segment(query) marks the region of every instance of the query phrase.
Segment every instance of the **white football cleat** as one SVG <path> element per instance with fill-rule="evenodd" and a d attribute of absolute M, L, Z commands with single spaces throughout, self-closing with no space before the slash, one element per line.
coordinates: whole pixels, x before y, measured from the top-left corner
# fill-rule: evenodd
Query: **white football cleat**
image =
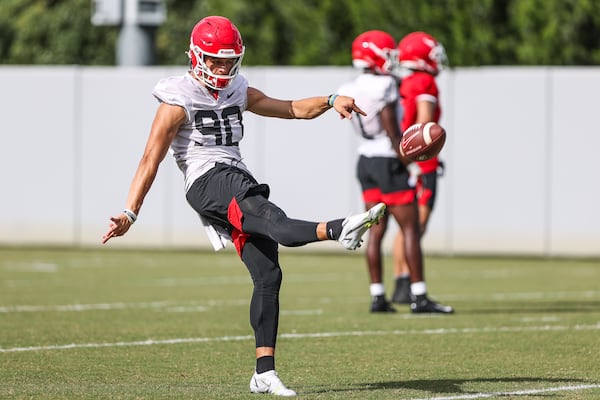
<path fill-rule="evenodd" d="M 297 396 L 296 392 L 288 388 L 282 383 L 275 370 L 271 370 L 260 374 L 255 372 L 250 382 L 250 389 L 251 393 L 269 393 L 278 396 L 288 397 Z"/>
<path fill-rule="evenodd" d="M 384 203 L 378 203 L 366 212 L 350 216 L 345 219 L 342 224 L 343 229 L 338 240 L 347 250 L 355 250 L 362 242 L 362 237 L 367 230 L 373 225 L 379 222 L 379 221 L 384 214 L 386 207 Z"/>

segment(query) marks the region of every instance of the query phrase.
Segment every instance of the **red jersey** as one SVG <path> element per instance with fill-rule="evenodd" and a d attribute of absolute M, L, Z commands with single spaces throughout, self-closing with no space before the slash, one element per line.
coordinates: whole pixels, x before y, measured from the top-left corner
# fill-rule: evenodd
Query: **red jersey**
<path fill-rule="evenodd" d="M 439 102 L 439 91 L 434 76 L 428 73 L 420 71 L 415 71 L 407 77 L 403 78 L 400 88 L 401 103 L 403 110 L 403 117 L 401 123 L 401 131 L 404 132 L 407 128 L 416 123 L 417 113 L 417 101 L 429 101 L 436 104 L 433 122 L 439 122 L 441 114 L 441 110 Z M 417 162 L 424 174 L 436 171 L 439 164 L 438 157 L 434 157 L 433 159 L 421 162 Z"/>

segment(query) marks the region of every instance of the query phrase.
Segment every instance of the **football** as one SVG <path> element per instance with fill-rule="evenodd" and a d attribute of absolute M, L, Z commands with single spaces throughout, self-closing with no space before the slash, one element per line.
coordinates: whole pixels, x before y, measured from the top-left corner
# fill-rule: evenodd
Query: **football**
<path fill-rule="evenodd" d="M 424 161 L 432 158 L 439 154 L 443 147 L 446 139 L 446 131 L 442 126 L 434 122 L 428 122 L 415 124 L 409 127 L 403 134 L 400 144 L 400 153 L 411 161 Z"/>

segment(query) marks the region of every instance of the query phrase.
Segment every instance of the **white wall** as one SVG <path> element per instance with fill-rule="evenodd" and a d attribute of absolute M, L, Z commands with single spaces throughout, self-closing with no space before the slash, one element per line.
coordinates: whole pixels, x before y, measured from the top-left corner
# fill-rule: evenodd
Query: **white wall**
<path fill-rule="evenodd" d="M 441 156 L 447 164 L 446 175 L 441 178 L 437 206 L 424 241 L 425 251 L 446 254 L 468 253 L 600 256 L 600 186 L 597 182 L 596 149 L 600 147 L 600 137 L 595 127 L 596 93 L 600 92 L 600 68 L 462 68 L 444 72 L 439 79 L 443 111 L 442 122 L 450 135 Z M 185 73 L 183 67 L 68 67 L 0 66 L 0 107 L 2 111 L 0 145 L 4 155 L 0 159 L 0 244 L 97 245 L 107 227 L 109 216 L 122 211 L 129 185 L 143 149 L 157 104 L 150 91 L 162 76 Z M 241 145 L 245 160 L 259 181 L 269 183 L 274 201 L 292 217 L 315 220 L 337 218 L 362 209 L 355 169 L 357 138 L 347 121 L 342 121 L 331 111 L 313 121 L 270 120 L 245 113 L 245 138 Z M 198 219 L 184 199 L 181 174 L 168 154 L 134 227 L 126 237 L 111 241 L 111 246 L 209 246 Z M 304 68 L 247 68 L 242 71 L 252 84 L 272 96 L 289 99 L 334 93 L 339 85 L 356 74 L 352 68 L 328 67 Z M 340 249 L 331 242 L 312 245 L 312 249 Z M 387 236 L 388 251 L 396 227 Z"/>

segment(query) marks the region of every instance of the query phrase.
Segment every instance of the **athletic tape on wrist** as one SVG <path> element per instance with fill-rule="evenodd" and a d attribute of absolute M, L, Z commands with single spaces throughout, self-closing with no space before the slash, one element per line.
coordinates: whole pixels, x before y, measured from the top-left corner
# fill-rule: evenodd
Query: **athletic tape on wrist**
<path fill-rule="evenodd" d="M 128 209 L 124 209 L 123 212 L 123 213 L 127 218 L 132 225 L 137 219 L 137 215 L 132 211 Z"/>

